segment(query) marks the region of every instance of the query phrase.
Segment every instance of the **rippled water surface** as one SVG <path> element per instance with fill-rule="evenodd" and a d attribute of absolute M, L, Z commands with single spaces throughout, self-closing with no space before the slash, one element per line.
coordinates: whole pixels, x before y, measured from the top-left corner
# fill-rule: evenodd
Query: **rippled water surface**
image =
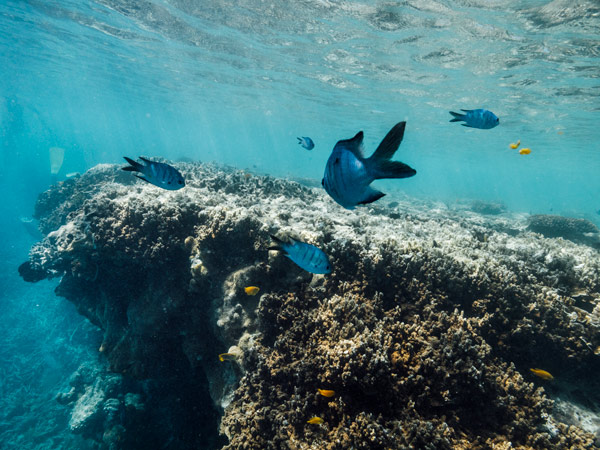
<path fill-rule="evenodd" d="M 324 1 L 193 0 L 7 1 L 0 4 L 0 66 L 2 70 L 0 105 L 3 184 L 30 201 L 49 184 L 48 147 L 59 146 L 66 149 L 63 173 L 83 171 L 99 162 L 120 162 L 123 155 L 143 155 L 216 161 L 282 176 L 321 178 L 326 160 L 335 142 L 363 130 L 368 153 L 397 121 L 407 120 L 407 133 L 396 158 L 416 167 L 418 175 L 410 179 L 378 182 L 393 196 L 395 190 L 448 201 L 465 198 L 499 201 L 516 210 L 584 216 L 598 222 L 600 205 L 600 5 L 595 0 Z M 489 108 L 500 117 L 501 125 L 491 130 L 471 130 L 449 122 L 449 109 Z M 310 153 L 295 144 L 299 135 L 312 136 L 317 147 Z M 507 146 L 518 140 L 533 151 L 524 157 Z M 18 208 L 32 208 L 25 201 Z"/>

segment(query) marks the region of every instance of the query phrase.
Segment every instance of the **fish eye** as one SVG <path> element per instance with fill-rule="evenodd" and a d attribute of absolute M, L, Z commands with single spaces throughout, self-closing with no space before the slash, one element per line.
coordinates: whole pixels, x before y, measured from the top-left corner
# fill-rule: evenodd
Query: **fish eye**
<path fill-rule="evenodd" d="M 183 180 L 179 180 L 179 183 L 180 185 L 183 184 Z"/>

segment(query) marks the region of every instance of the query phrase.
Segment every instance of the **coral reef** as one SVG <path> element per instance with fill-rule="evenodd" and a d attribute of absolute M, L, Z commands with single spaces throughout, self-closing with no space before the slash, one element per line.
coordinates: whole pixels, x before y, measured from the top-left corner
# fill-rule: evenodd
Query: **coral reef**
<path fill-rule="evenodd" d="M 477 200 L 472 202 L 471 206 L 471 210 L 477 213 L 481 214 L 492 215 L 496 215 L 501 214 L 507 212 L 507 208 L 503 203 L 499 202 L 486 202 L 479 200 Z"/>
<path fill-rule="evenodd" d="M 74 303 L 79 312 L 104 331 L 101 351 L 113 371 L 132 379 L 161 384 L 176 378 L 172 393 L 190 400 L 180 408 L 192 414 L 188 424 L 198 436 L 168 447 L 245 449 L 318 448 L 330 449 L 413 448 L 598 448 L 600 431 L 593 421 L 579 424 L 565 403 L 597 414 L 600 397 L 597 378 L 600 356 L 594 351 L 600 344 L 600 255 L 593 247 L 528 232 L 526 217 L 508 214 L 483 216 L 470 211 L 451 211 L 440 204 L 404 198 L 385 206 L 376 204 L 353 211 L 342 210 L 320 191 L 292 182 L 218 166 L 183 163 L 177 165 L 186 178 L 186 188 L 172 193 L 121 176 L 116 166 L 101 165 L 42 194 L 35 213 L 46 237 L 34 247 L 19 272 L 29 281 L 61 276 L 56 292 Z M 280 254 L 266 251 L 273 232 L 288 232 L 327 251 L 335 271 L 320 277 L 303 271 Z M 114 448 L 134 448 L 111 436 L 134 431 L 136 423 L 106 420 L 125 406 L 125 394 L 111 397 L 90 383 L 79 395 L 92 414 L 73 401 L 74 417 L 103 417 L 102 426 Z M 533 366 L 550 371 L 556 379 L 547 383 L 528 371 Z M 333 389 L 337 393 L 329 399 L 319 395 L 316 388 Z M 248 296 L 243 288 L 250 285 L 261 287 L 258 296 Z M 322 425 L 306 423 L 313 415 L 325 419 Z M 234 355 L 221 363 L 216 355 L 226 352 Z M 227 437 L 227 443 L 218 441 L 217 430 Z M 197 404 L 202 394 L 213 401 Z"/>
<path fill-rule="evenodd" d="M 561 237 L 576 242 L 582 242 L 600 249 L 600 229 L 593 223 L 587 219 L 563 217 L 564 216 L 538 214 L 530 217 L 528 223 L 528 230 L 538 233 L 551 238 Z"/>

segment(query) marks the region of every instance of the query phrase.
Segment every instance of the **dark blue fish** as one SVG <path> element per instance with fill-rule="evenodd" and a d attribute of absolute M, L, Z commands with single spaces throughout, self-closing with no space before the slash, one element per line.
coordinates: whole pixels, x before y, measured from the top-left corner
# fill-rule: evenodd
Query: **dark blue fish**
<path fill-rule="evenodd" d="M 359 204 L 366 204 L 376 201 L 386 194 L 369 187 L 375 179 L 392 178 L 405 178 L 414 176 L 416 171 L 404 163 L 390 160 L 398 148 L 403 138 L 406 122 L 400 122 L 391 129 L 371 156 L 367 159 L 363 155 L 363 131 L 358 132 L 352 139 L 338 141 L 329 158 L 326 166 L 322 185 L 330 196 L 339 204 L 345 208 L 352 209 Z"/>
<path fill-rule="evenodd" d="M 271 234 L 271 237 L 277 245 L 269 247 L 269 250 L 282 251 L 287 257 L 304 270 L 316 274 L 327 274 L 331 272 L 331 266 L 328 258 L 326 254 L 316 246 L 295 240 L 292 238 L 288 238 L 289 242 L 284 242 Z"/>
<path fill-rule="evenodd" d="M 303 147 L 308 150 L 312 150 L 313 149 L 315 145 L 311 138 L 309 137 L 298 137 L 298 144 L 299 144 Z"/>
<path fill-rule="evenodd" d="M 143 176 L 133 174 L 137 177 L 149 183 L 167 190 L 177 190 L 183 188 L 185 185 L 185 181 L 181 173 L 175 168 L 168 164 L 151 161 L 142 157 L 138 158 L 147 164 L 143 165 L 127 157 L 123 158 L 131 165 L 122 168 L 122 170 L 142 173 Z"/>
<path fill-rule="evenodd" d="M 490 111 L 483 109 L 468 110 L 460 109 L 467 114 L 462 114 L 450 111 L 450 113 L 454 118 L 449 121 L 454 122 L 465 121 L 460 125 L 467 127 L 483 129 L 490 129 L 499 125 L 499 119 L 495 114 Z"/>

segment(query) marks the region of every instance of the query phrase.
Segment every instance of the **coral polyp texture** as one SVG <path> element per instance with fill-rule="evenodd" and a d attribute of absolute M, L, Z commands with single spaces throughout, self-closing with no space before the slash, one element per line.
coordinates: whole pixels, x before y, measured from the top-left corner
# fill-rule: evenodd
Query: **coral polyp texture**
<path fill-rule="evenodd" d="M 40 196 L 36 213 L 46 237 L 34 247 L 19 272 L 29 282 L 60 276 L 57 293 L 75 304 L 79 312 L 104 331 L 101 349 L 112 371 L 137 379 L 186 378 L 180 392 L 205 392 L 212 400 L 216 419 L 188 425 L 205 431 L 186 448 L 264 449 L 503 448 L 535 449 L 598 448 L 600 424 L 598 417 L 600 356 L 600 254 L 593 246 L 531 232 L 527 216 L 507 213 L 482 216 L 471 211 L 449 210 L 444 204 L 401 197 L 389 207 L 383 204 L 346 211 L 335 204 L 320 190 L 289 181 L 213 165 L 179 164 L 187 187 L 172 193 L 124 176 L 116 166 L 99 165 L 78 178 L 65 181 Z M 325 276 L 308 274 L 278 252 L 269 252 L 270 234 L 288 234 L 323 249 L 329 256 L 334 272 Z M 551 381 L 536 377 L 529 368 L 541 368 L 555 376 Z M 122 424 L 119 434 L 136 433 L 135 425 Z M 249 296 L 243 288 L 259 286 L 259 295 Z M 317 389 L 334 390 L 331 397 L 320 395 Z M 323 423 L 307 423 L 313 416 L 323 419 Z"/>

